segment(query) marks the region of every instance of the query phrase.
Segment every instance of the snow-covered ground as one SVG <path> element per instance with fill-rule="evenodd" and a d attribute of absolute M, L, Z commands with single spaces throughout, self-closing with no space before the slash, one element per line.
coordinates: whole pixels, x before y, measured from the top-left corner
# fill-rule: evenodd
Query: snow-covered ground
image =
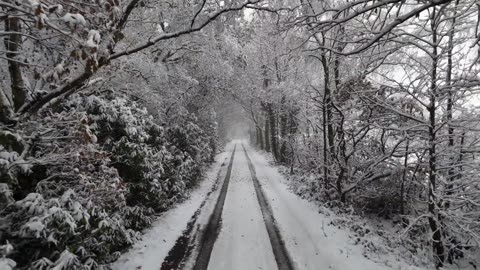
<path fill-rule="evenodd" d="M 153 226 L 150 230 L 146 231 L 141 241 L 137 242 L 131 249 L 120 257 L 111 267 L 115 270 L 130 270 L 134 269 L 151 270 L 158 270 L 166 257 L 178 238 L 186 228 L 188 222 L 194 214 L 214 185 L 220 170 L 225 163 L 232 148 L 233 150 L 233 143 L 226 146 L 227 151 L 217 155 L 216 159 L 206 174 L 205 179 L 196 189 L 191 192 L 189 199 L 177 205 L 166 212 L 156 220 Z M 210 197 L 215 197 L 215 193 Z"/>

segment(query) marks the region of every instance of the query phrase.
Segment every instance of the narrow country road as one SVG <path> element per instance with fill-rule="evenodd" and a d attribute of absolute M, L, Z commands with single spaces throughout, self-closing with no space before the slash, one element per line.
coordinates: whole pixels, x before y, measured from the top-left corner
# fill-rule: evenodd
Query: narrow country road
<path fill-rule="evenodd" d="M 293 269 L 288 253 L 284 245 L 269 204 L 266 199 L 255 173 L 255 169 L 244 145 L 236 142 L 233 147 L 228 166 L 213 209 L 203 229 L 197 235 L 191 232 L 192 224 L 197 221 L 198 213 L 193 216 L 182 236 L 178 239 L 176 245 L 170 250 L 169 254 L 162 264 L 161 270 L 185 268 L 193 268 L 194 270 L 255 269 L 289 270 Z M 185 262 L 191 260 L 190 264 Z"/>
<path fill-rule="evenodd" d="M 390 269 L 365 258 L 362 249 L 351 244 L 351 239 L 348 233 L 328 224 L 328 217 L 319 213 L 317 207 L 290 192 L 284 182 L 285 180 L 263 155 L 240 140 L 227 145 L 227 151 L 221 155 L 204 183 L 189 200 L 168 212 L 158 222 L 151 231 L 146 234 L 144 240 L 123 256 L 113 266 L 114 270 L 140 269 L 165 270 L 181 269 L 206 270 L 243 270 L 247 269 L 282 270 L 316 270 L 321 269 L 348 270 L 367 269 L 371 270 Z"/>
<path fill-rule="evenodd" d="M 205 256 L 201 256 L 209 251 L 202 248 L 195 264 L 194 270 L 249 269 L 292 269 L 286 251 L 276 230 L 270 210 L 256 179 L 254 171 L 250 169 L 252 165 L 243 146 L 237 148 L 223 212 L 221 224 L 208 224 L 221 229 L 212 251 L 209 262 L 205 263 Z"/>

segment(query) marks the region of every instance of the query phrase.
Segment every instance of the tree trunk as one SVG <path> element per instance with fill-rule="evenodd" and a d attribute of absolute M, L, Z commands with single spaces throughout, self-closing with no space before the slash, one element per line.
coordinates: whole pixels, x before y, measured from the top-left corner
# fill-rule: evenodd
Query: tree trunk
<path fill-rule="evenodd" d="M 324 94 L 322 110 L 322 123 L 323 129 L 322 127 L 323 139 L 323 182 L 325 193 L 326 196 L 329 197 L 328 191 L 329 187 L 329 167 L 330 161 L 329 163 L 328 155 L 327 126 L 327 122 L 326 99 L 326 95 Z"/>
<path fill-rule="evenodd" d="M 340 86 L 341 82 L 340 75 L 340 59 L 341 55 L 335 53 L 334 58 L 335 58 L 334 63 L 334 75 L 335 93 L 337 96 L 340 95 Z M 345 34 L 345 29 L 344 25 L 339 25 L 339 28 L 336 34 L 337 36 L 337 40 L 335 43 L 335 49 L 337 52 L 341 52 L 345 49 L 346 45 L 346 43 L 342 41 L 343 37 Z"/>
<path fill-rule="evenodd" d="M 289 137 L 289 135 L 285 133 L 286 134 L 282 135 L 281 144 L 279 154 L 279 158 L 280 162 L 284 163 L 288 163 L 287 150 L 287 137 Z M 282 128 L 287 124 L 286 117 L 283 118 L 281 122 L 282 124 Z"/>
<path fill-rule="evenodd" d="M 3 89 L 0 88 L 0 123 L 8 123 L 12 117 L 13 116 L 13 112 L 12 107 L 10 101 L 3 90 Z"/>
<path fill-rule="evenodd" d="M 263 150 L 264 149 L 263 136 L 263 132 L 261 128 L 262 127 L 256 126 L 256 136 L 257 144 L 260 148 L 261 149 Z"/>
<path fill-rule="evenodd" d="M 326 124 L 328 144 L 328 150 L 331 158 L 335 156 L 334 152 L 334 132 L 332 118 L 333 118 L 332 107 L 332 96 L 330 86 L 330 75 L 329 71 L 328 62 L 325 53 L 323 53 L 321 59 L 322 64 L 324 72 L 324 104 L 326 115 Z"/>
<path fill-rule="evenodd" d="M 287 163 L 287 137 L 289 137 L 288 126 L 288 115 L 286 112 L 286 104 L 285 106 L 286 97 L 282 96 L 280 116 L 280 136 L 281 144 L 279 154 L 279 158 L 280 162 L 285 163 Z"/>
<path fill-rule="evenodd" d="M 442 267 L 445 260 L 445 249 L 442 240 L 442 232 L 441 223 L 438 222 L 438 217 L 436 209 L 437 205 L 436 188 L 437 190 L 436 179 L 437 173 L 436 154 L 436 112 L 437 78 L 438 56 L 438 47 L 437 40 L 435 8 L 434 8 L 431 22 L 432 32 L 432 42 L 433 46 L 432 57 L 433 55 L 432 63 L 432 67 L 430 91 L 430 102 L 428 110 L 429 114 L 429 175 L 428 198 L 428 209 L 429 215 L 428 219 L 431 230 L 433 234 L 432 238 L 434 251 L 438 259 L 437 267 Z"/>
<path fill-rule="evenodd" d="M 270 141 L 272 153 L 275 160 L 278 160 L 278 145 L 277 138 L 276 123 L 276 119 L 272 104 L 270 103 L 269 103 L 267 108 L 267 115 L 268 113 L 270 131 L 269 131 L 271 139 Z"/>
<path fill-rule="evenodd" d="M 402 223 L 404 226 L 408 225 L 408 221 L 404 219 L 403 215 L 405 215 L 405 184 L 407 176 L 408 158 L 409 144 L 409 140 L 407 140 L 405 149 L 404 162 L 404 166 L 400 191 L 400 213 L 402 216 Z"/>
<path fill-rule="evenodd" d="M 265 119 L 265 129 L 264 133 L 265 143 L 265 151 L 270 152 L 271 150 L 270 146 L 270 142 L 269 129 L 270 129 L 269 124 L 269 120 L 267 116 Z"/>
<path fill-rule="evenodd" d="M 343 203 L 347 202 L 346 201 L 346 197 L 347 193 L 343 191 L 342 181 L 343 183 L 344 174 L 346 173 L 346 169 L 344 167 L 340 167 L 340 171 L 338 177 L 337 176 L 336 186 L 338 193 L 340 197 L 340 201 Z"/>
<path fill-rule="evenodd" d="M 461 179 L 462 178 L 463 170 L 463 166 L 461 165 L 463 161 L 463 150 L 465 142 L 465 131 L 463 131 L 461 136 L 460 141 L 459 151 L 460 153 L 458 158 L 459 170 L 458 174 L 457 179 Z"/>
<path fill-rule="evenodd" d="M 5 30 L 8 32 L 14 32 L 6 37 L 4 41 L 6 50 L 6 56 L 7 60 L 11 84 L 11 91 L 14 108 L 15 112 L 25 103 L 26 97 L 25 85 L 23 80 L 22 71 L 19 63 L 15 60 L 21 49 L 22 36 L 15 33 L 20 33 L 21 29 L 19 19 L 15 17 L 10 17 L 5 20 Z"/>
<path fill-rule="evenodd" d="M 453 41 L 454 37 L 456 20 L 455 12 L 454 11 L 451 28 L 449 32 L 449 37 L 447 51 L 447 66 L 446 75 L 447 95 L 447 115 L 448 137 L 448 148 L 451 153 L 450 160 L 450 167 L 448 171 L 447 181 L 446 194 L 445 208 L 449 208 L 450 204 L 450 200 L 449 196 L 452 195 L 453 183 L 455 179 L 455 166 L 456 166 L 454 146 L 455 145 L 454 136 L 454 128 L 452 124 L 453 114 L 453 107 L 454 103 L 453 98 L 453 89 L 449 88 L 451 87 L 452 74 L 453 66 L 452 56 L 454 45 Z M 455 10 L 458 4 L 458 0 L 455 3 Z"/>

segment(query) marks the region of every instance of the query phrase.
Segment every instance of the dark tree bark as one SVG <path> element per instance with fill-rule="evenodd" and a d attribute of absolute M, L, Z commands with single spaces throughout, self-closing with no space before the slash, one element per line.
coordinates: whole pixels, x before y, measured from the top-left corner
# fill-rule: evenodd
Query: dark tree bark
<path fill-rule="evenodd" d="M 324 167 L 323 171 L 324 183 L 324 188 L 327 196 L 329 196 L 327 190 L 330 184 L 330 175 L 329 168 L 332 163 L 335 159 L 335 148 L 334 144 L 335 142 L 335 138 L 332 117 L 333 119 L 332 104 L 332 95 L 330 85 L 330 71 L 327 57 L 326 52 L 322 52 L 320 59 L 323 68 L 324 88 L 324 92 L 322 104 L 323 138 L 323 149 Z M 342 194 L 341 186 L 337 178 L 336 185 L 337 191 Z M 324 41 L 318 40 L 319 44 L 323 44 Z"/>
<path fill-rule="evenodd" d="M 347 177 L 348 167 L 347 169 L 348 163 L 348 158 L 346 152 L 346 147 L 345 134 L 343 129 L 344 125 L 345 119 L 343 114 L 339 108 L 333 104 L 337 112 L 340 116 L 340 120 L 338 124 L 337 134 L 338 138 L 337 140 L 338 146 L 338 153 L 336 153 L 336 159 L 338 163 L 339 168 L 339 172 L 336 183 L 338 191 L 340 194 L 340 198 L 341 202 L 346 203 L 346 192 L 343 191 L 343 184 Z"/>
<path fill-rule="evenodd" d="M 321 60 L 324 72 L 324 104 L 326 115 L 325 121 L 326 121 L 327 136 L 328 146 L 327 148 L 329 152 L 330 157 L 335 157 L 334 145 L 335 141 L 334 134 L 333 122 L 332 101 L 332 95 L 330 85 L 330 75 L 327 56 L 325 52 L 321 55 Z"/>
<path fill-rule="evenodd" d="M 11 91 L 14 109 L 16 111 L 25 103 L 26 97 L 26 91 L 21 68 L 19 63 L 15 60 L 21 49 L 22 40 L 22 36 L 16 33 L 21 33 L 21 28 L 20 23 L 18 18 L 14 17 L 10 17 L 5 20 L 5 30 L 13 34 L 7 35 L 4 40 L 6 52 L 6 56 L 7 60 L 11 84 Z"/>
<path fill-rule="evenodd" d="M 330 163 L 328 159 L 328 155 L 327 126 L 327 119 L 326 100 L 326 96 L 325 93 L 323 98 L 322 115 L 322 121 L 323 129 L 322 127 L 323 139 L 323 183 L 326 197 L 327 196 L 329 196 L 328 192 L 329 184 L 329 165 Z"/>
<path fill-rule="evenodd" d="M 270 131 L 269 129 L 270 139 L 270 144 L 272 153 L 276 161 L 277 159 L 278 161 L 278 144 L 277 139 L 276 120 L 275 113 L 273 108 L 273 104 L 269 103 L 267 106 L 267 112 L 269 123 Z"/>
<path fill-rule="evenodd" d="M 285 101 L 286 103 L 286 98 L 287 97 L 283 96 L 281 101 L 280 120 L 280 129 L 279 127 L 280 135 L 280 144 L 279 157 L 279 161 L 283 163 L 287 163 L 287 137 L 289 137 L 288 130 L 288 115 L 286 112 L 286 108 Z"/>
<path fill-rule="evenodd" d="M 7 123 L 12 119 L 13 113 L 12 107 L 8 98 L 3 90 L 3 89 L 0 88 L 0 122 L 3 123 Z"/>
<path fill-rule="evenodd" d="M 263 150 L 264 149 L 263 136 L 263 132 L 261 128 L 262 127 L 256 126 L 256 132 L 257 144 L 260 148 L 261 149 Z"/>
<path fill-rule="evenodd" d="M 428 198 L 428 209 L 429 215 L 428 220 L 432 234 L 433 249 L 438 259 L 437 267 L 442 267 L 445 261 L 445 250 L 442 238 L 442 230 L 441 225 L 438 221 L 437 216 L 437 198 L 436 194 L 437 184 L 437 176 L 436 143 L 436 107 L 437 85 L 438 52 L 437 23 L 435 12 L 436 12 L 434 7 L 431 24 L 432 30 L 432 42 L 433 46 L 432 57 L 432 67 L 430 91 L 430 104 L 428 109 L 429 115 L 429 163 L 429 175 Z"/>
<path fill-rule="evenodd" d="M 280 132 L 281 144 L 279 154 L 279 158 L 280 162 L 285 163 L 287 162 L 287 141 L 288 137 L 290 137 L 287 131 L 288 127 L 288 117 L 286 113 L 282 111 L 280 115 Z"/>
<path fill-rule="evenodd" d="M 450 88 L 452 79 L 453 62 L 452 57 L 454 45 L 453 41 L 455 32 L 456 17 L 454 13 L 452 20 L 452 25 L 448 37 L 449 37 L 447 51 L 447 66 L 446 75 L 447 95 L 447 114 L 448 136 L 448 149 L 454 153 L 453 149 L 455 145 L 454 128 L 452 123 L 453 115 L 453 107 L 454 103 L 453 96 L 453 89 Z M 455 155 L 450 156 L 450 167 L 448 171 L 448 175 L 447 180 L 448 184 L 446 188 L 446 194 L 448 198 L 452 193 L 452 189 L 454 188 L 453 183 L 455 179 L 455 174 L 456 166 Z M 445 208 L 449 208 L 450 204 L 449 197 L 445 202 Z M 458 4 L 459 0 L 455 1 L 455 11 Z"/>
<path fill-rule="evenodd" d="M 268 117 L 265 117 L 265 125 L 264 136 L 265 140 L 264 141 L 265 147 L 265 151 L 269 152 L 271 151 L 270 144 L 270 139 L 269 132 L 270 128 L 269 121 Z"/>
<path fill-rule="evenodd" d="M 408 161 L 409 141 L 410 140 L 407 140 L 405 149 L 404 162 L 404 166 L 402 176 L 402 180 L 400 190 L 400 213 L 401 215 L 405 215 L 405 184 L 407 176 Z"/>

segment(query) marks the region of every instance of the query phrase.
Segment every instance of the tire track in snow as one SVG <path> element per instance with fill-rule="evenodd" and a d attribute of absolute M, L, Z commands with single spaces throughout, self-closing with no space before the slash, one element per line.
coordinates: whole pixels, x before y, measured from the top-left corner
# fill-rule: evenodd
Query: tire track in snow
<path fill-rule="evenodd" d="M 255 169 L 249 156 L 243 144 L 242 145 L 243 150 L 248 162 L 248 166 L 250 171 L 256 194 L 266 226 L 272 248 L 278 268 L 278 270 L 293 270 L 294 268 L 292 262 L 278 228 L 270 205 L 269 204 L 261 187 L 259 180 L 257 179 Z"/>
<path fill-rule="evenodd" d="M 219 184 L 219 178 L 216 182 L 212 188 L 207 194 L 205 198 L 188 223 L 186 228 L 183 232 L 181 236 L 177 239 L 175 245 L 169 252 L 167 256 L 164 260 L 161 266 L 160 270 L 168 270 L 181 269 L 184 267 L 185 259 L 190 256 L 192 252 L 194 247 L 192 242 L 195 238 L 195 234 L 192 234 L 196 224 L 199 216 L 203 208 L 210 196 L 217 188 Z M 219 197 L 215 206 L 215 212 L 218 206 L 218 202 L 223 194 L 221 193 L 226 193 L 226 189 L 225 186 L 228 187 L 228 183 L 224 184 L 229 181 L 231 171 L 235 152 L 236 145 L 235 144 L 229 163 L 226 176 L 222 186 Z M 221 214 L 223 207 L 223 202 L 221 206 L 220 212 Z M 220 175 L 221 168 L 218 173 Z M 208 234 L 208 230 L 204 232 Z M 209 237 L 208 235 L 203 237 Z"/>
<path fill-rule="evenodd" d="M 194 265 L 193 270 L 207 270 L 208 266 L 215 242 L 218 236 L 220 230 L 221 224 L 221 218 L 226 197 L 231 174 L 235 152 L 236 150 L 236 143 L 233 149 L 233 151 L 224 181 L 217 201 L 213 212 L 206 227 L 204 232 L 202 234 L 202 238 L 200 242 L 199 252 Z"/>

